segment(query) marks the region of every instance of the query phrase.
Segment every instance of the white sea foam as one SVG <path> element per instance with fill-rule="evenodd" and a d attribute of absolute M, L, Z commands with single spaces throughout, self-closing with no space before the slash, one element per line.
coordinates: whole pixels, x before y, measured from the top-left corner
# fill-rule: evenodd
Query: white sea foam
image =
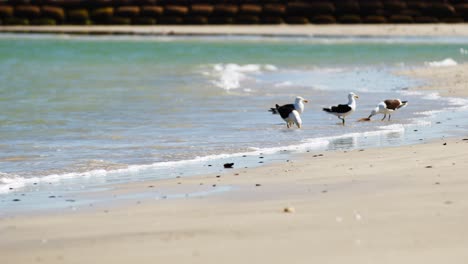
<path fill-rule="evenodd" d="M 444 98 L 448 101 L 449 105 L 454 106 L 458 106 L 463 108 L 467 108 L 468 106 L 468 99 L 463 98 L 451 97 L 446 97 L 448 98 Z"/>
<path fill-rule="evenodd" d="M 447 58 L 441 61 L 426 62 L 425 64 L 428 66 L 433 67 L 444 67 L 455 66 L 459 64 L 454 60 L 451 58 Z"/>
<path fill-rule="evenodd" d="M 277 71 L 278 69 L 276 66 L 268 64 L 265 65 L 255 64 L 237 65 L 239 64 L 228 63 L 230 64 L 216 64 L 212 66 L 212 71 L 203 73 L 206 75 L 211 76 L 215 78 L 212 82 L 214 85 L 225 90 L 237 89 L 237 88 L 241 87 L 241 82 L 245 80 L 254 79 L 253 75 L 261 73 L 265 71 Z"/>
<path fill-rule="evenodd" d="M 15 175 L 8 174 L 6 173 L 1 173 L 0 171 L 0 193 L 10 192 L 10 188 L 19 188 L 24 186 L 24 182 L 25 178 Z"/>
<path fill-rule="evenodd" d="M 422 98 L 426 100 L 437 100 L 441 98 L 442 97 L 438 94 L 440 93 L 434 92 L 433 93 L 429 93 L 425 94 Z"/>
<path fill-rule="evenodd" d="M 422 111 L 413 113 L 416 115 L 429 116 L 433 116 L 439 113 L 443 112 L 443 110 L 430 110 L 426 111 Z"/>
<path fill-rule="evenodd" d="M 290 81 L 286 81 L 282 82 L 274 84 L 275 87 L 288 87 L 293 86 L 293 83 Z"/>
<path fill-rule="evenodd" d="M 407 96 L 417 96 L 422 95 L 425 93 L 421 91 L 411 90 L 402 90 L 400 91 L 399 91 L 402 95 Z"/>
<path fill-rule="evenodd" d="M 160 162 L 151 164 L 137 165 L 131 165 L 125 168 L 111 169 L 106 170 L 102 169 L 98 169 L 85 172 L 77 172 L 58 174 L 53 174 L 39 177 L 27 178 L 5 173 L 0 173 L 0 193 L 7 193 L 13 190 L 9 188 L 17 189 L 35 183 L 42 183 L 59 182 L 66 179 L 81 178 L 87 178 L 115 176 L 130 176 L 142 173 L 148 173 L 153 174 L 157 171 L 163 169 L 163 170 L 180 168 L 187 165 L 238 157 L 245 156 L 256 156 L 262 154 L 271 154 L 278 153 L 282 151 L 288 151 L 292 153 L 299 153 L 314 149 L 316 150 L 325 148 L 332 143 L 337 147 L 341 146 L 335 145 L 337 140 L 350 138 L 351 142 L 346 142 L 346 147 L 355 147 L 359 138 L 366 137 L 380 136 L 392 133 L 404 133 L 406 126 L 415 125 L 431 125 L 429 121 L 416 119 L 410 124 L 403 125 L 401 124 L 394 124 L 378 127 L 378 130 L 362 132 L 351 133 L 335 136 L 308 139 L 298 144 L 294 145 L 264 148 L 250 147 L 251 151 L 229 154 L 218 154 L 198 157 L 188 160 Z M 416 114 L 429 116 L 442 111 L 424 111 Z"/>
<path fill-rule="evenodd" d="M 327 139 L 317 139 L 309 140 L 300 144 L 280 147 L 262 148 L 250 148 L 254 151 L 229 154 L 218 154 L 199 157 L 195 157 L 194 159 L 177 161 L 160 162 L 151 164 L 141 165 L 131 165 L 125 168 L 109 170 L 100 169 L 83 172 L 77 172 L 58 174 L 53 174 L 45 176 L 27 178 L 5 173 L 0 173 L 0 193 L 7 193 L 19 188 L 36 183 L 55 183 L 63 180 L 77 178 L 104 177 L 114 175 L 116 176 L 121 175 L 128 175 L 140 173 L 145 171 L 149 171 L 161 169 L 171 169 L 183 166 L 216 160 L 246 156 L 257 156 L 261 154 L 273 154 L 281 151 L 300 152 L 304 151 L 308 149 L 313 149 L 326 146 L 329 142 Z"/>
<path fill-rule="evenodd" d="M 405 126 L 402 124 L 391 124 L 389 125 L 379 126 L 378 128 L 384 131 L 385 132 L 404 132 L 405 130 Z"/>
<path fill-rule="evenodd" d="M 461 48 L 459 49 L 460 53 L 460 54 L 464 55 L 468 55 L 468 50 L 464 49 L 465 48 Z"/>

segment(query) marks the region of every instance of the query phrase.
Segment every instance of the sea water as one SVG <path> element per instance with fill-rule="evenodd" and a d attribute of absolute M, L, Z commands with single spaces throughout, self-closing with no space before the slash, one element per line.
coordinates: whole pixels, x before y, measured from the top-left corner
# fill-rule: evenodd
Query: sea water
<path fill-rule="evenodd" d="M 466 109 L 467 100 L 460 98 L 442 98 L 435 92 L 420 92 L 409 89 L 423 84 L 423 80 L 412 79 L 395 73 L 418 67 L 449 67 L 467 61 L 468 38 L 346 38 L 202 37 L 83 36 L 53 35 L 6 35 L 0 35 L 0 207 L 10 208 L 14 196 L 23 195 L 22 200 L 32 197 L 31 203 L 37 206 L 40 197 L 65 190 L 86 191 L 116 183 L 168 178 L 220 171 L 224 162 L 267 154 L 273 159 L 281 159 L 284 153 L 410 144 L 420 140 L 444 136 L 455 127 L 465 129 L 467 124 L 456 120 Z M 303 129 L 287 129 L 282 118 L 267 111 L 276 104 L 292 103 L 297 95 L 309 100 L 302 115 Z M 376 116 L 372 122 L 355 122 L 360 118 L 367 117 L 378 103 L 388 97 L 410 101 L 408 106 L 392 115 L 392 121 L 380 121 L 381 116 Z M 345 127 L 335 116 L 324 113 L 321 108 L 346 102 L 349 91 L 358 94 L 357 111 L 348 117 Z M 257 159 L 244 159 L 240 164 L 245 167 L 259 165 Z"/>

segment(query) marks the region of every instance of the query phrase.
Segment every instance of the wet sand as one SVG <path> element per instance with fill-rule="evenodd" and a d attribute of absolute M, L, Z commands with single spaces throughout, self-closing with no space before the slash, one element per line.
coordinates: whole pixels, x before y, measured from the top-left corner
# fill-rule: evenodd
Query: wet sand
<path fill-rule="evenodd" d="M 198 198 L 132 201 L 123 205 L 101 206 L 93 209 L 59 212 L 44 215 L 12 217 L 0 220 L 0 253 L 5 263 L 127 263 L 131 262 L 146 263 L 164 262 L 171 263 L 299 263 L 377 263 L 464 263 L 468 257 L 468 232 L 465 227 L 468 220 L 468 181 L 465 175 L 468 168 L 467 139 L 449 139 L 418 145 L 389 148 L 358 150 L 347 152 L 325 152 L 321 157 L 308 154 L 297 160 L 251 169 L 235 170 L 218 178 L 214 175 L 122 186 L 123 191 L 147 189 L 150 184 L 158 188 L 169 188 L 181 182 L 188 190 L 202 183 L 215 187 L 232 186 L 234 191 Z"/>
<path fill-rule="evenodd" d="M 0 254 L 2 263 L 160 263 L 350 263 L 465 263 L 468 256 L 468 231 L 465 226 L 468 219 L 468 179 L 465 174 L 468 169 L 468 131 L 464 137 L 437 140 L 416 145 L 337 152 L 308 153 L 289 161 L 283 161 L 253 169 L 236 168 L 220 176 L 210 175 L 115 186 L 114 194 L 147 191 L 149 186 L 157 190 L 179 188 L 189 191 L 202 184 L 211 188 L 231 187 L 231 191 L 208 196 L 173 199 L 141 199 L 90 208 L 0 218 Z M 451 96 L 466 96 L 467 90 L 457 75 L 468 74 L 468 68 L 465 64 L 446 68 L 419 69 L 407 74 L 430 79 L 432 85 L 423 87 L 447 92 Z"/>
<path fill-rule="evenodd" d="M 468 64 L 462 64 L 455 66 L 440 67 L 428 68 L 419 68 L 411 70 L 403 74 L 410 76 L 423 79 L 429 81 L 429 83 L 422 86 L 416 88 L 418 89 L 435 91 L 439 93 L 444 96 L 457 97 L 468 97 Z"/>

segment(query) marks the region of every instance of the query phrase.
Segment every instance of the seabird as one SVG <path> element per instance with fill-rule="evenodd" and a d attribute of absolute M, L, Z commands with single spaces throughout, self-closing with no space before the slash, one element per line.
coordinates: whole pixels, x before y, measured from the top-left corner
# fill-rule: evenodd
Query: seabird
<path fill-rule="evenodd" d="M 308 100 L 307 100 L 300 96 L 296 96 L 294 104 L 288 104 L 281 106 L 280 107 L 277 103 L 275 108 L 270 108 L 270 110 L 268 110 L 274 114 L 282 113 L 278 112 L 281 111 L 286 111 L 283 109 L 290 109 L 290 111 L 288 113 L 293 110 L 295 110 L 299 112 L 299 114 L 302 114 L 304 110 L 304 103 L 308 103 Z"/>
<path fill-rule="evenodd" d="M 274 114 L 280 114 L 280 115 L 286 123 L 288 128 L 289 128 L 295 124 L 296 124 L 299 129 L 302 125 L 302 121 L 300 115 L 304 110 L 304 103 L 308 103 L 308 100 L 307 100 L 302 97 L 298 96 L 295 100 L 294 104 L 288 104 L 281 106 L 280 107 L 277 103 L 275 107 L 276 108 L 270 108 L 270 112 Z"/>
<path fill-rule="evenodd" d="M 332 114 L 336 116 L 340 119 L 342 120 L 342 124 L 345 125 L 345 117 L 354 112 L 356 108 L 356 103 L 355 99 L 359 98 L 357 95 L 352 92 L 348 94 L 348 100 L 349 98 L 348 104 L 340 104 L 336 106 L 332 106 L 329 108 L 323 108 L 323 111 Z"/>
<path fill-rule="evenodd" d="M 407 101 L 402 101 L 399 99 L 388 99 L 384 101 L 379 103 L 372 111 L 368 118 L 370 120 L 371 117 L 377 114 L 384 114 L 384 116 L 381 121 L 385 120 L 387 114 L 389 115 L 388 117 L 388 121 L 389 121 L 393 112 L 401 108 L 405 107 L 408 103 Z"/>

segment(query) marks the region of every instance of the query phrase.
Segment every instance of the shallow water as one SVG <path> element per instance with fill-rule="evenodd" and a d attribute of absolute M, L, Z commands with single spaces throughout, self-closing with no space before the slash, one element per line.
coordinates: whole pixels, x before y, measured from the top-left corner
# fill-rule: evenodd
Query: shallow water
<path fill-rule="evenodd" d="M 399 145 L 417 142 L 419 138 L 407 135 L 412 130 L 425 131 L 424 138 L 428 139 L 442 136 L 446 130 L 452 131 L 455 125 L 445 121 L 463 111 L 464 99 L 440 99 L 436 93 L 413 92 L 407 89 L 422 82 L 393 74 L 412 67 L 437 67 L 466 62 L 468 39 L 398 38 L 250 38 L 219 37 L 215 38 L 115 37 L 88 37 L 17 35 L 0 35 L 0 191 L 6 193 L 43 191 L 54 192 L 68 188 L 85 190 L 110 183 L 163 178 L 214 171 L 207 163 L 227 161 L 247 155 L 253 156 L 270 152 L 273 160 L 281 156 L 281 150 L 297 151 L 378 146 L 384 141 Z M 277 104 L 291 103 L 297 94 L 310 100 L 302 116 L 304 129 L 287 129 L 279 116 L 271 115 L 267 110 Z M 394 114 L 391 122 L 355 122 L 358 118 L 367 117 L 377 102 L 387 98 L 399 98 L 409 101 L 409 106 Z M 323 113 L 320 108 L 347 102 L 347 93 L 352 91 L 360 95 L 357 111 L 349 118 L 346 126 L 340 126 L 336 117 Z M 259 160 L 246 161 L 244 166 L 254 166 Z M 444 119 L 437 128 L 433 126 L 438 119 Z"/>

